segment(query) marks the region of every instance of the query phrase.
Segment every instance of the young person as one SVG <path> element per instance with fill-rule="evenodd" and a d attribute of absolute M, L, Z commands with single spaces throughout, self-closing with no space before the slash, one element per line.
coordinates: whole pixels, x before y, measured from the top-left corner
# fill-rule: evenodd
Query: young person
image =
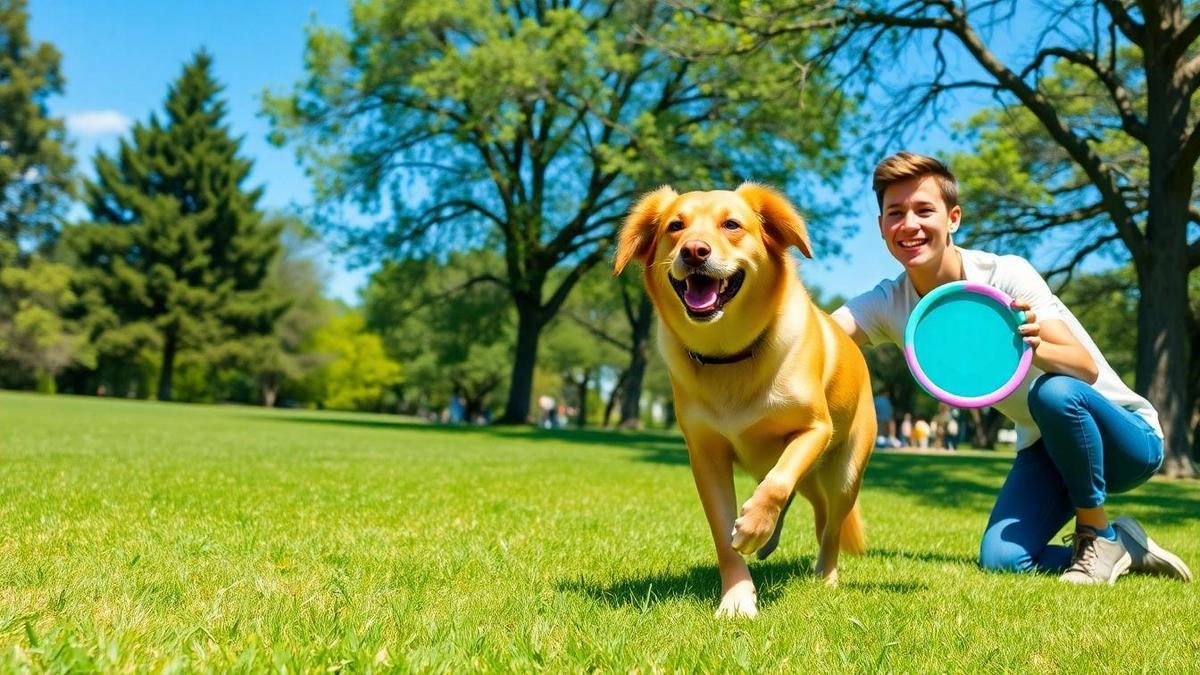
<path fill-rule="evenodd" d="M 1108 494 L 1134 489 L 1157 471 L 1163 459 L 1163 435 L 1153 406 L 1123 383 L 1081 325 L 1027 260 L 956 247 L 952 239 L 962 220 L 956 179 L 944 164 L 930 157 L 903 151 L 884 160 L 874 169 L 873 186 L 880 208 L 879 231 L 891 255 L 905 267 L 903 273 L 850 300 L 832 316 L 859 345 L 890 343 L 903 347 L 905 323 L 920 298 L 938 286 L 960 280 L 985 283 L 1006 292 L 1027 317 L 1019 332 L 1035 354 L 1026 382 L 995 407 L 1017 425 L 1019 453 L 994 505 L 981 544 L 980 563 L 989 570 L 1061 572 L 1061 580 L 1078 583 L 1112 583 L 1127 570 L 1190 580 L 1192 575 L 1183 561 L 1151 540 L 1136 521 L 1126 516 L 1110 522 L 1103 506 Z M 1075 527 L 1071 547 L 1049 545 L 1050 539 L 1074 517 Z"/>

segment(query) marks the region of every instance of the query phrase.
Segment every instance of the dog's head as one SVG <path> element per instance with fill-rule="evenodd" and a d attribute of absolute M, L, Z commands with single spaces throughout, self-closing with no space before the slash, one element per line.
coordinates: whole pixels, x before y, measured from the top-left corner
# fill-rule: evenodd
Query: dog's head
<path fill-rule="evenodd" d="M 643 196 L 627 217 L 620 232 L 614 271 L 619 274 L 631 260 L 638 259 L 645 263 L 647 289 L 664 319 L 678 333 L 720 323 L 757 325 L 762 322 L 753 320 L 777 305 L 781 274 L 790 273 L 786 250 L 793 245 L 809 258 L 812 254 L 805 223 L 791 203 L 774 189 L 746 182 L 734 191 L 691 192 L 680 195 L 667 186 Z"/>

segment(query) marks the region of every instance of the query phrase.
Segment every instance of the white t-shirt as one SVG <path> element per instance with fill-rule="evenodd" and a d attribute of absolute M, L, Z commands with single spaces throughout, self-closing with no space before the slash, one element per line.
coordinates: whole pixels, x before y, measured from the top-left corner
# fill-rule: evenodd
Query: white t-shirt
<path fill-rule="evenodd" d="M 1027 260 L 1015 255 L 1000 256 L 986 252 L 959 248 L 966 280 L 989 285 L 1028 303 L 1039 321 L 1060 319 L 1092 356 L 1099 371 L 1099 377 L 1092 386 L 1108 400 L 1135 413 L 1147 422 L 1159 437 L 1163 436 L 1157 413 L 1151 404 L 1128 387 L 1107 362 L 1087 332 L 1060 299 L 1052 293 L 1042 277 Z M 906 323 L 911 312 L 920 299 L 905 272 L 893 279 L 882 281 L 870 291 L 853 298 L 835 312 L 848 314 L 866 335 L 870 344 L 877 345 L 890 342 L 903 349 Z M 1028 409 L 1027 397 L 1030 386 L 1044 371 L 1032 366 L 1021 387 L 994 406 L 1017 425 L 1017 449 L 1024 449 L 1038 440 L 1041 435 Z"/>

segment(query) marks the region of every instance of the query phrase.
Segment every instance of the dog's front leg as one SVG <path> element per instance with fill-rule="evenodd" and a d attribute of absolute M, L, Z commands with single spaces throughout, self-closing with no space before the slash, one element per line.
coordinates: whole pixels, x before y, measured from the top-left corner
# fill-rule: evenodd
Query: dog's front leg
<path fill-rule="evenodd" d="M 748 566 L 743 558 L 731 545 L 731 532 L 735 518 L 736 500 L 734 488 L 732 450 L 724 439 L 712 435 L 693 433 L 687 435 L 690 463 L 694 479 L 715 545 L 722 588 L 720 605 L 716 613 L 717 617 L 730 617 L 745 616 L 753 619 L 757 614 L 757 595 Z"/>
<path fill-rule="evenodd" d="M 732 547 L 744 555 L 751 555 L 769 541 L 775 530 L 778 518 L 800 481 L 811 469 L 827 448 L 832 434 L 831 424 L 827 422 L 818 422 L 793 437 L 788 443 L 776 464 L 767 474 L 747 501 L 743 504 L 740 515 L 735 521 L 732 536 Z"/>

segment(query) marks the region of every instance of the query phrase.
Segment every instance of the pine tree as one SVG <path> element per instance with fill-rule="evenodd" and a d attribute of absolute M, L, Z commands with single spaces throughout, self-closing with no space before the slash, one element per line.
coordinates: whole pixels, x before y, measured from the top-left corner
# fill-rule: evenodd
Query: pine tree
<path fill-rule="evenodd" d="M 212 58 L 202 50 L 184 67 L 181 77 L 168 88 L 164 120 L 152 113 L 148 123 L 136 125 L 129 140 L 123 139 L 114 157 L 100 152 L 95 159 L 96 181 L 86 184 L 86 199 L 93 221 L 72 231 L 72 248 L 78 253 L 86 284 L 100 288 L 119 319 L 122 331 L 149 323 L 160 338 L 161 360 L 157 398 L 170 401 L 175 360 L 182 349 L 202 348 L 269 332 L 284 306 L 262 285 L 279 245 L 279 225 L 265 222 L 257 204 L 263 190 L 242 188 L 253 162 L 238 156 L 240 143 L 223 123 L 226 112 L 219 84 L 211 77 Z"/>
<path fill-rule="evenodd" d="M 50 43 L 32 43 L 27 31 L 28 17 L 24 0 L 0 0 L 0 247 L 46 250 L 52 245 L 72 192 L 72 159 L 68 151 L 63 123 L 49 116 L 45 101 L 52 95 L 62 93 L 63 81 L 59 71 L 60 54 Z"/>

